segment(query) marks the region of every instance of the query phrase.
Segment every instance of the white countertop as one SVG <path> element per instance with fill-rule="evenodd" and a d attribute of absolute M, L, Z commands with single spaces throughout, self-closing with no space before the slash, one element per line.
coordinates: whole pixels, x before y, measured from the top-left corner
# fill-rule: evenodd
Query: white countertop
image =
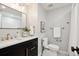
<path fill-rule="evenodd" d="M 15 39 L 6 40 L 4 41 L 0 41 L 0 49 L 13 45 L 27 41 L 31 40 L 35 38 L 37 38 L 37 36 L 30 36 L 28 37 L 22 37 L 24 38 L 20 37 Z"/>

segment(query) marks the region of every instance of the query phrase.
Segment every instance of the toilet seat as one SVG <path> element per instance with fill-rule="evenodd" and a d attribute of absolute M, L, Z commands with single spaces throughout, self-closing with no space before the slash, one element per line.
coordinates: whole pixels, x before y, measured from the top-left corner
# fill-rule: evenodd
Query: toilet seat
<path fill-rule="evenodd" d="M 59 49 L 59 47 L 58 46 L 53 44 L 49 44 L 48 46 L 48 50 L 49 49 L 53 51 L 58 51 Z"/>
<path fill-rule="evenodd" d="M 57 51 L 59 50 L 59 46 L 52 44 L 48 44 L 48 38 L 43 38 L 43 48 L 44 46 L 43 56 L 57 56 Z"/>
<path fill-rule="evenodd" d="M 43 52 L 42 56 L 57 56 L 57 52 L 56 51 L 52 51 L 45 49 Z"/>
<path fill-rule="evenodd" d="M 56 45 L 52 44 L 48 44 L 48 47 L 45 48 L 43 52 L 43 56 L 57 56 L 57 52 L 59 49 L 60 48 Z"/>

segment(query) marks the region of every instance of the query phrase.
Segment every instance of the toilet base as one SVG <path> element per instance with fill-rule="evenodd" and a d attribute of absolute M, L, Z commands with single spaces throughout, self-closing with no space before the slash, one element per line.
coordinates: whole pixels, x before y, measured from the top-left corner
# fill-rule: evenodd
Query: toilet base
<path fill-rule="evenodd" d="M 43 52 L 42 56 L 57 56 L 57 52 L 52 51 L 45 49 Z"/>

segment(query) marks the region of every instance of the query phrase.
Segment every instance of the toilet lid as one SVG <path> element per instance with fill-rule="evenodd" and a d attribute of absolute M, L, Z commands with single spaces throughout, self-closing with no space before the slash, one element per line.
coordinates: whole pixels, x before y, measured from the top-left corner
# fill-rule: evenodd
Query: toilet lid
<path fill-rule="evenodd" d="M 54 50 L 58 51 L 59 50 L 59 46 L 51 44 L 49 44 L 48 47 L 50 50 Z"/>

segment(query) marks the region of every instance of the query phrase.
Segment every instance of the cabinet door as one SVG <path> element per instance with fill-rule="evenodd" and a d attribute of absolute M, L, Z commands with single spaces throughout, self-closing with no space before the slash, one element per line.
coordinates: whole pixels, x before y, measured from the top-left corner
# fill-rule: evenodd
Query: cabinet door
<path fill-rule="evenodd" d="M 20 44 L 12 46 L 11 46 L 0 50 L 0 55 L 3 56 L 25 56 L 26 54 L 25 53 L 25 49 L 24 45 Z"/>
<path fill-rule="evenodd" d="M 26 56 L 27 54 L 27 50 L 26 52 L 27 47 L 24 45 L 28 42 L 24 42 L 13 46 L 12 45 L 11 52 L 10 54 L 13 56 Z M 11 53 L 12 53 L 13 54 L 11 54 Z"/>
<path fill-rule="evenodd" d="M 0 56 L 9 56 L 9 51 L 7 50 L 8 51 L 4 51 L 0 52 Z"/>
<path fill-rule="evenodd" d="M 29 40 L 28 52 L 28 56 L 37 56 L 38 54 L 38 39 L 36 38 L 34 39 L 30 41 Z"/>
<path fill-rule="evenodd" d="M 34 47 L 28 48 L 28 56 L 37 56 L 38 54 L 38 53 L 37 49 L 38 51 L 37 46 L 32 46 Z"/>
<path fill-rule="evenodd" d="M 15 56 L 25 56 L 25 48 L 21 47 L 17 47 L 15 48 L 10 50 L 10 54 L 8 55 Z"/>

